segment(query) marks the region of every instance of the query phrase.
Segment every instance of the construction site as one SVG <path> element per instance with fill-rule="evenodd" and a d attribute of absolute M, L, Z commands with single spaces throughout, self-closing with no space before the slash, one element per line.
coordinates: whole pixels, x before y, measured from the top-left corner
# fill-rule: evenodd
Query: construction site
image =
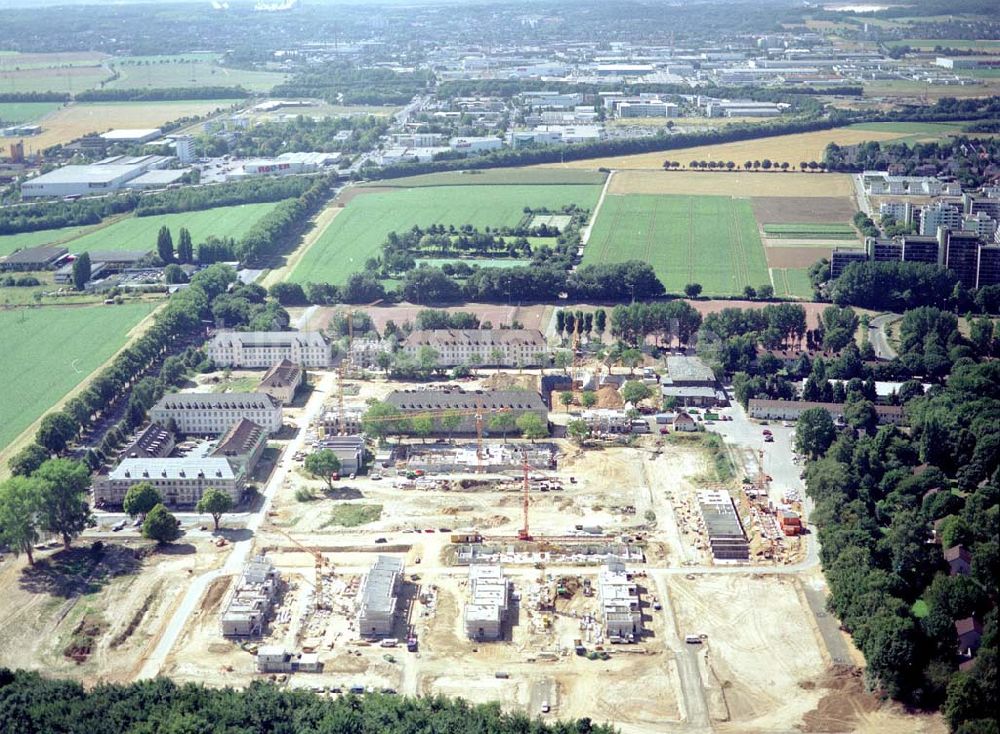
<path fill-rule="evenodd" d="M 822 586 L 791 446 L 791 430 L 774 426 L 775 441 L 761 444 L 759 428 L 736 407 L 717 410 L 717 423 L 698 433 L 596 436 L 584 444 L 564 437 L 569 411 L 547 413 L 550 438 L 534 441 L 501 433 L 496 417 L 539 394 L 540 371 L 493 372 L 462 381 L 459 400 L 473 407 L 427 408 L 409 414 L 410 421 L 460 413 L 468 431 L 457 437 L 435 427 L 429 436 L 390 435 L 381 440 L 361 435 L 368 404 L 398 393 L 431 405 L 445 386 L 359 378 L 346 366 L 310 374 L 311 393 L 284 414 L 288 429 L 267 444 L 278 458 L 262 485 L 260 512 L 232 522 L 231 544 L 190 526 L 196 552 L 185 565 L 197 581 L 180 600 L 165 599 L 139 624 L 151 649 L 136 654 L 134 670 L 202 684 L 242 686 L 260 678 L 330 696 L 376 692 L 404 695 L 457 695 L 477 704 L 497 700 L 507 709 L 537 716 L 613 721 L 623 732 L 660 732 L 665 724 L 737 731 L 768 731 L 792 729 L 808 715 L 816 732 L 824 729 L 821 701 L 830 702 L 831 670 L 847 670 L 861 659 L 822 608 Z M 325 447 L 335 451 L 345 468 L 334 477 L 314 476 L 305 469 L 305 457 Z M 528 391 L 529 397 L 489 408 L 488 397 L 495 389 Z M 114 649 L 101 628 L 93 647 Z M 93 663 L 84 663 L 90 677 L 101 675 Z"/>

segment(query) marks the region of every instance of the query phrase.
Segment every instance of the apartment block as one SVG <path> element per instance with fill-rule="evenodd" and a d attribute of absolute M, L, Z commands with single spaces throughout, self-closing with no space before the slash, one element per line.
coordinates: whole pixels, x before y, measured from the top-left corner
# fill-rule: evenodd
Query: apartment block
<path fill-rule="evenodd" d="M 526 329 L 437 329 L 413 331 L 401 344 L 403 351 L 414 360 L 419 360 L 422 350 L 429 348 L 437 352 L 437 365 L 443 367 L 450 367 L 458 365 L 535 366 L 544 364 L 547 360 L 547 344 L 540 330 Z"/>

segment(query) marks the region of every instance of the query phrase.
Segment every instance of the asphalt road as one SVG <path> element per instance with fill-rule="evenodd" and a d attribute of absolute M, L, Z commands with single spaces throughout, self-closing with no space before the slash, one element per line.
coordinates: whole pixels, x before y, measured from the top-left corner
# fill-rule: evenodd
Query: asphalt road
<path fill-rule="evenodd" d="M 869 340 L 873 347 L 876 355 L 878 359 L 891 360 L 897 356 L 896 350 L 891 346 L 886 329 L 891 324 L 901 319 L 902 315 L 891 313 L 878 315 L 870 319 L 869 324 Z"/>

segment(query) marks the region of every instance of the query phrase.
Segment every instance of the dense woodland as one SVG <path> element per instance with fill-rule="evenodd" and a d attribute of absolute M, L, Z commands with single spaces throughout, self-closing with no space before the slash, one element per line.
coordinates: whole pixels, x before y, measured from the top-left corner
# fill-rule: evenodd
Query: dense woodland
<path fill-rule="evenodd" d="M 165 679 L 122 685 L 100 685 L 88 692 L 76 682 L 47 680 L 33 673 L 0 670 L 0 734 L 66 734 L 78 732 L 117 732 L 125 734 L 208 732 L 215 734 L 407 734 L 415 732 L 465 734 L 612 734 L 613 728 L 594 724 L 588 719 L 548 724 L 521 714 L 503 714 L 498 704 L 476 705 L 445 698 L 411 698 L 374 694 L 327 699 L 306 691 L 289 691 L 264 683 L 254 683 L 244 690 L 212 689 L 192 684 L 180 686 Z"/>
<path fill-rule="evenodd" d="M 318 67 L 310 66 L 273 90 L 275 96 L 301 97 L 322 99 L 332 104 L 379 105 L 405 105 L 416 95 L 426 93 L 433 83 L 433 74 L 428 71 L 417 71 L 405 73 L 382 68 L 360 68 L 346 63 L 328 63 Z"/>
<path fill-rule="evenodd" d="M 820 458 L 808 464 L 805 483 L 816 505 L 812 518 L 819 527 L 822 560 L 832 596 L 828 602 L 865 656 L 867 682 L 912 705 L 930 708 L 942 707 L 953 731 L 969 734 L 996 731 L 997 687 L 997 627 L 996 594 L 1000 572 L 998 510 L 1000 506 L 1000 450 L 1000 362 L 976 364 L 964 357 L 952 366 L 947 383 L 924 396 L 916 394 L 904 404 L 911 428 L 909 433 L 887 426 L 859 437 L 852 429 L 837 434 L 825 412 L 808 417 L 810 442 L 800 448 Z M 972 617 L 983 624 L 982 646 L 964 671 L 958 672 L 959 657 L 955 621 Z M 957 545 L 963 545 L 972 555 L 971 575 L 949 575 L 941 550 Z"/>

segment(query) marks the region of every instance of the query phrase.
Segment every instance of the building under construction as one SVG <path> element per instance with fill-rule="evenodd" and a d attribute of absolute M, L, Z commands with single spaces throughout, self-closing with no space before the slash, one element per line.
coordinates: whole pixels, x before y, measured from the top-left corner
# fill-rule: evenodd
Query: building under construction
<path fill-rule="evenodd" d="M 599 578 L 599 589 L 603 628 L 609 642 L 634 642 L 642 635 L 642 618 L 638 588 L 626 570 L 624 563 L 613 561 L 602 567 Z"/>
<path fill-rule="evenodd" d="M 419 446 L 407 446 L 406 468 L 411 471 L 420 470 L 429 474 L 471 472 L 477 470 L 496 472 L 521 470 L 526 460 L 531 469 L 553 469 L 557 466 L 555 446 L 543 444 L 506 444 L 498 445 L 484 444 L 482 451 L 478 453 L 476 445 L 468 445 L 443 448 Z"/>
<path fill-rule="evenodd" d="M 706 528 L 713 557 L 716 563 L 733 563 L 749 561 L 750 550 L 747 536 L 732 498 L 728 492 L 719 490 L 698 491 L 698 502 Z"/>
<path fill-rule="evenodd" d="M 272 564 L 262 556 L 255 556 L 246 565 L 224 608 L 221 619 L 221 630 L 223 635 L 229 637 L 260 636 L 265 632 L 267 623 L 281 590 L 281 580 L 279 574 Z"/>
<path fill-rule="evenodd" d="M 391 636 L 398 602 L 398 596 L 404 570 L 404 564 L 402 558 L 380 555 L 362 581 L 357 599 L 357 620 L 359 633 L 363 636 L 370 637 Z"/>
<path fill-rule="evenodd" d="M 469 569 L 469 600 L 465 607 L 464 622 L 466 633 L 473 640 L 500 640 L 503 634 L 503 626 L 508 614 L 510 598 L 510 583 L 504 575 L 500 565 L 472 565 Z"/>

